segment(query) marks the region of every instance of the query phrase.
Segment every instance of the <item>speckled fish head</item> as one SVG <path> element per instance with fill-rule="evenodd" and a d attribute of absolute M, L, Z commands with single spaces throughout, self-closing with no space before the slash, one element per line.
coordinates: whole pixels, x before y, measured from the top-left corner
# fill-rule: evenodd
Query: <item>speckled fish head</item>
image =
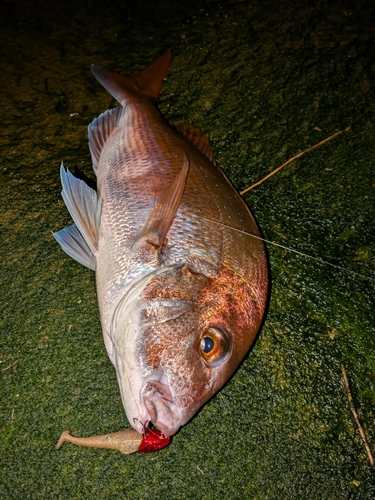
<path fill-rule="evenodd" d="M 174 435 L 181 426 L 188 422 L 203 404 L 217 392 L 233 373 L 251 345 L 258 330 L 261 312 L 250 286 L 232 271 L 222 268 L 217 277 L 207 277 L 190 271 L 188 267 L 182 267 L 154 278 L 146 287 L 142 296 L 139 329 L 135 339 L 134 350 L 127 355 L 132 355 L 133 363 L 131 376 L 134 381 L 133 397 L 122 398 L 129 421 L 137 428 L 143 423 L 151 422 L 166 435 Z"/>

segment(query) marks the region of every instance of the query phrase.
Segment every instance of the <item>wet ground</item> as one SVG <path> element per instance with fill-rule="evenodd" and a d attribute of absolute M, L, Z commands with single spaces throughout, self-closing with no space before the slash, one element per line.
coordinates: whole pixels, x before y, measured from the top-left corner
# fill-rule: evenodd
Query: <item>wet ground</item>
<path fill-rule="evenodd" d="M 0 6 L 1 163 L 0 167 L 1 249 L 0 453 L 1 459 L 0 498 L 140 498 L 369 499 L 375 498 L 375 476 L 350 409 L 340 366 L 345 364 L 356 405 L 372 452 L 375 445 L 375 308 L 374 304 L 375 126 L 375 23 L 371 2 L 301 2 L 298 8 L 289 2 L 191 1 L 187 5 L 167 1 L 135 3 L 87 1 L 83 7 L 70 0 L 57 4 L 8 0 Z M 169 46 L 172 50 L 173 61 L 158 104 L 167 119 L 191 121 L 209 135 L 216 158 L 239 191 L 244 189 L 296 154 L 341 129 L 343 134 L 301 158 L 244 197 L 255 213 L 266 239 L 324 260 L 337 268 L 268 244 L 273 287 L 266 321 L 253 351 L 226 387 L 176 436 L 168 448 L 156 454 L 124 456 L 116 452 L 75 447 L 68 444 L 58 451 L 53 448 L 64 428 L 80 436 L 116 431 L 127 426 L 114 373 L 104 348 L 98 314 L 94 274 L 65 256 L 50 233 L 72 223 L 60 197 L 59 167 L 62 160 L 72 171 L 76 165 L 92 177 L 86 126 L 100 113 L 116 104 L 90 73 L 91 62 L 133 75 Z"/>

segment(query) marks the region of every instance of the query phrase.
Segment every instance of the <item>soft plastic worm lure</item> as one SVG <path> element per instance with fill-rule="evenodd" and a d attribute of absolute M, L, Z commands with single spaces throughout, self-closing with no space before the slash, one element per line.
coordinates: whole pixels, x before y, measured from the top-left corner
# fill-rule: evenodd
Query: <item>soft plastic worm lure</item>
<path fill-rule="evenodd" d="M 55 448 L 58 449 L 66 442 L 89 447 L 109 449 L 117 450 L 124 454 L 130 454 L 138 451 L 147 453 L 160 450 L 169 445 L 172 437 L 166 436 L 159 431 L 146 428 L 143 435 L 133 429 L 129 429 L 116 432 L 97 436 L 82 438 L 72 436 L 69 430 L 63 432 Z"/>

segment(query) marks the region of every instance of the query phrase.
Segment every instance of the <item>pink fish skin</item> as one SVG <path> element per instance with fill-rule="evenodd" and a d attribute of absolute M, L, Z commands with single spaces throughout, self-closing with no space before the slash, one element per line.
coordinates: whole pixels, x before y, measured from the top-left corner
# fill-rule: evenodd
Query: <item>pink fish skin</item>
<path fill-rule="evenodd" d="M 63 197 L 75 223 L 54 235 L 69 255 L 96 272 L 97 292 L 105 345 L 116 371 L 124 407 L 130 423 L 140 433 L 150 422 L 168 437 L 172 435 L 192 418 L 201 406 L 217 392 L 234 372 L 254 341 L 263 319 L 269 288 L 268 265 L 263 242 L 250 235 L 261 236 L 251 212 L 213 158 L 206 136 L 192 125 L 179 125 L 178 130 L 167 123 L 155 105 L 171 59 L 168 51 L 135 77 L 128 77 L 93 65 L 94 76 L 122 105 L 100 115 L 89 125 L 89 144 L 98 187 L 97 193 L 62 168 Z"/>

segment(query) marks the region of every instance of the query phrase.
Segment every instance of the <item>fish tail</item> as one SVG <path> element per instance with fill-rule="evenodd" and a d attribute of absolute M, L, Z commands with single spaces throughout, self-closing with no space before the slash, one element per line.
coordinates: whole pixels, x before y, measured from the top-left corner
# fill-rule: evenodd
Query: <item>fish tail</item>
<path fill-rule="evenodd" d="M 92 64 L 92 71 L 94 75 L 104 88 L 119 102 L 123 105 L 131 96 L 135 94 L 147 96 L 154 101 L 158 98 L 163 82 L 168 70 L 171 54 L 170 48 L 149 66 L 135 76 L 131 77 L 120 74 Z"/>

